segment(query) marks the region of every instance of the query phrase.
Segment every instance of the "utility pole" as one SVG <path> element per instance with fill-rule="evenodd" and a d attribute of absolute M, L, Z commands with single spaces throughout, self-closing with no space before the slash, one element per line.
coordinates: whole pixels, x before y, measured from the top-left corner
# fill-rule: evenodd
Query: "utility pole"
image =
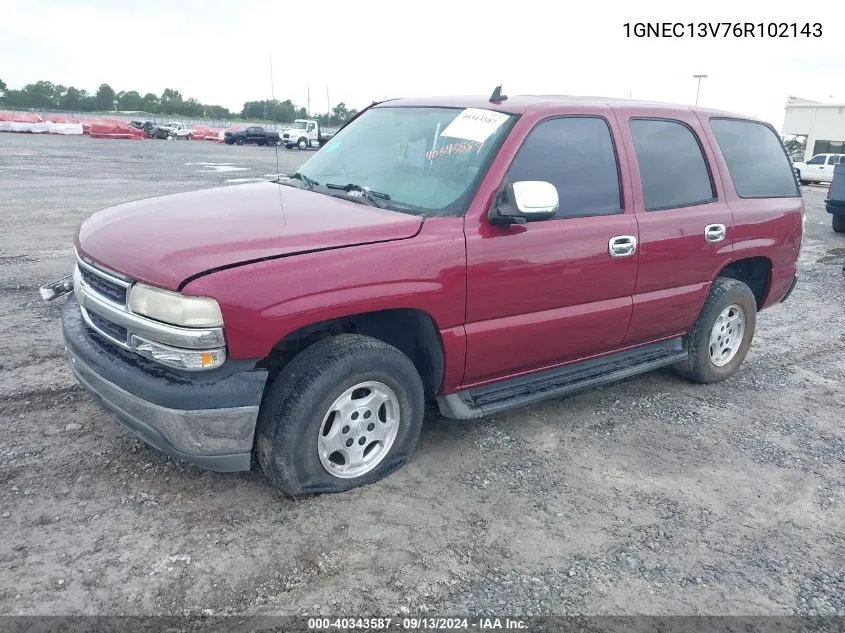
<path fill-rule="evenodd" d="M 329 92 L 329 88 L 327 85 L 326 89 L 327 103 L 327 126 L 329 126 L 330 128 L 331 122 L 331 112 L 330 101 Z"/>
<path fill-rule="evenodd" d="M 695 103 L 696 107 L 698 104 L 699 96 L 701 81 L 702 78 L 706 78 L 709 76 L 705 74 L 697 74 L 692 77 L 697 79 L 697 87 Z"/>
<path fill-rule="evenodd" d="M 271 100 L 275 102 L 274 89 L 274 78 L 272 60 L 272 55 L 270 55 L 269 58 L 270 75 L 271 81 Z"/>
<path fill-rule="evenodd" d="M 307 107 L 306 109 L 307 117 L 310 118 L 310 86 L 307 86 Z"/>

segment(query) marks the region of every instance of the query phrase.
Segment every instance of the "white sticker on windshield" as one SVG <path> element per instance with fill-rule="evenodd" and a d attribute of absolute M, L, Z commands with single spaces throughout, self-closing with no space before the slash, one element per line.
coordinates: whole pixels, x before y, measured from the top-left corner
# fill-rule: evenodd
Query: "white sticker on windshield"
<path fill-rule="evenodd" d="M 463 139 L 483 143 L 508 119 L 508 115 L 484 109 L 468 108 L 463 111 L 441 132 L 441 136 Z"/>

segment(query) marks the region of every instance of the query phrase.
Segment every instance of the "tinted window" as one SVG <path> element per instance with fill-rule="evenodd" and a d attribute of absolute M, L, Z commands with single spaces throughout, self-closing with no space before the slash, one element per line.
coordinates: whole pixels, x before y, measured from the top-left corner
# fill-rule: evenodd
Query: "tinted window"
<path fill-rule="evenodd" d="M 828 160 L 828 164 L 831 165 L 835 165 L 839 163 L 840 157 L 838 156 L 830 156 Z"/>
<path fill-rule="evenodd" d="M 738 196 L 745 198 L 762 197 L 790 197 L 800 195 L 795 180 L 795 175 L 778 136 L 773 130 L 764 124 L 748 121 L 725 119 L 711 119 L 710 124 L 726 162 L 728 170 Z"/>
<path fill-rule="evenodd" d="M 807 162 L 807 164 L 812 165 L 823 165 L 825 161 L 825 157 L 823 156 L 816 156 Z"/>
<path fill-rule="evenodd" d="M 535 126 L 522 145 L 508 171 L 508 181 L 535 180 L 548 181 L 556 186 L 560 202 L 556 217 L 561 218 L 611 214 L 621 212 L 618 168 L 610 131 L 605 120 L 597 117 L 565 117 L 546 120 Z"/>
<path fill-rule="evenodd" d="M 643 190 L 645 210 L 655 210 L 691 206 L 713 201 L 714 194 L 708 170 L 699 144 L 691 130 L 682 123 L 667 120 L 635 119 L 631 121 L 631 131 L 634 142 Z"/>

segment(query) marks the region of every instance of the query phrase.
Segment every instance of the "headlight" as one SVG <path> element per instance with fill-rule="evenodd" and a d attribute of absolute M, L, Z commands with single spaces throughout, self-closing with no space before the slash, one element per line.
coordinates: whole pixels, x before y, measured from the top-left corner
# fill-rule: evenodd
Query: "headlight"
<path fill-rule="evenodd" d="M 185 327 L 223 327 L 223 320 L 219 305 L 214 299 L 205 297 L 192 297 L 136 283 L 130 288 L 128 303 L 129 310 L 134 313 L 167 323 Z"/>

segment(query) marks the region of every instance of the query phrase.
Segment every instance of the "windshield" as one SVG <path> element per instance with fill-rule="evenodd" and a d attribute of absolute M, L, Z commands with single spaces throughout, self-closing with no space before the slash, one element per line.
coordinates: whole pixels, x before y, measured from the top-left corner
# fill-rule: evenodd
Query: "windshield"
<path fill-rule="evenodd" d="M 307 125 L 307 122 L 303 121 L 296 121 L 294 124 L 294 129 L 305 129 Z"/>
<path fill-rule="evenodd" d="M 375 107 L 365 112 L 343 129 L 298 171 L 318 184 L 357 185 L 388 196 L 391 206 L 421 210 L 433 215 L 453 215 L 463 213 L 466 203 L 513 120 L 512 115 L 484 110 L 423 107 Z"/>

